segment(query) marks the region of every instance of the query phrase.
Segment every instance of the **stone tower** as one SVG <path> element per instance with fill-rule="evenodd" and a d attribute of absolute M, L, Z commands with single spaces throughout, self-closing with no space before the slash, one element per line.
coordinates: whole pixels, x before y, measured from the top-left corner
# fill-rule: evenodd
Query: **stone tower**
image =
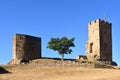
<path fill-rule="evenodd" d="M 93 21 L 88 24 L 88 40 L 86 44 L 86 55 L 89 61 L 90 60 L 97 60 L 108 61 L 112 61 L 112 33 L 111 29 L 112 25 L 111 23 L 107 22 L 104 20 L 96 19 L 98 20 Z"/>
<path fill-rule="evenodd" d="M 41 57 L 41 38 L 36 37 L 28 35 L 20 34 L 16 34 L 15 36 L 14 34 L 13 41 L 13 58 L 11 62 L 9 63 L 12 64 L 19 64 L 21 60 L 27 60 L 36 59 Z"/>

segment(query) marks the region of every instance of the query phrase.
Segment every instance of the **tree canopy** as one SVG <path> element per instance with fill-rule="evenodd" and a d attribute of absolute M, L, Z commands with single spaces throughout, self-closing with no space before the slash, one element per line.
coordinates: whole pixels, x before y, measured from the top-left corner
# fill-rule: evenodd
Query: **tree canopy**
<path fill-rule="evenodd" d="M 47 48 L 52 49 L 55 51 L 59 51 L 58 52 L 62 57 L 62 61 L 64 58 L 64 54 L 71 54 L 72 50 L 72 49 L 69 48 L 71 47 L 75 47 L 74 42 L 75 38 L 68 39 L 67 37 L 64 37 L 60 38 L 51 38 L 51 39 L 48 43 L 48 44 Z"/>

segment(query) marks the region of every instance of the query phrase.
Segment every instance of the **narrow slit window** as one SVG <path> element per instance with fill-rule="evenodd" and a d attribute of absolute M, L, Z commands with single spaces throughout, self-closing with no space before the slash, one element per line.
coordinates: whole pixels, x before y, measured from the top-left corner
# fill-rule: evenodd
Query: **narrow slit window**
<path fill-rule="evenodd" d="M 93 43 L 91 43 L 90 46 L 90 53 L 94 52 L 93 51 Z"/>

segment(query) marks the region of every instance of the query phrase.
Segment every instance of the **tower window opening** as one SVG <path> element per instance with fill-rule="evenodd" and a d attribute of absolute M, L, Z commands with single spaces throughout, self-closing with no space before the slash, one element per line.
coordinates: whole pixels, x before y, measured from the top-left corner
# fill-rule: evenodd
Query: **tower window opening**
<path fill-rule="evenodd" d="M 93 53 L 93 43 L 91 43 L 90 46 L 90 53 Z"/>

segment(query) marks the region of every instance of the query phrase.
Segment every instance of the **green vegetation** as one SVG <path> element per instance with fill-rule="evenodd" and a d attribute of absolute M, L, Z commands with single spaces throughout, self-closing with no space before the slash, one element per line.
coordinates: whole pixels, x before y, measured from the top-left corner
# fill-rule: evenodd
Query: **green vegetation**
<path fill-rule="evenodd" d="M 48 44 L 47 48 L 52 49 L 55 51 L 59 51 L 57 52 L 62 56 L 61 60 L 63 61 L 64 57 L 64 54 L 71 54 L 72 50 L 72 49 L 69 48 L 71 47 L 75 47 L 74 42 L 75 38 L 68 39 L 67 37 L 63 37 L 61 38 L 51 38 L 51 39 L 48 43 Z"/>

